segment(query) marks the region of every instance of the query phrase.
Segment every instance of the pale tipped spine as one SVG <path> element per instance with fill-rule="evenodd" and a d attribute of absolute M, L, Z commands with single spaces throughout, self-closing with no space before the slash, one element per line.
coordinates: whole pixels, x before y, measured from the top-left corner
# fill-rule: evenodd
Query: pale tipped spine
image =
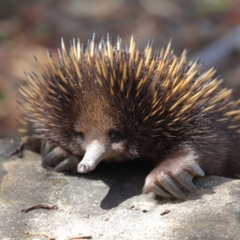
<path fill-rule="evenodd" d="M 95 33 L 85 49 L 79 39 L 71 39 L 69 51 L 68 52 L 62 37 L 61 42 L 61 47 L 58 51 L 58 65 L 55 61 L 51 52 L 47 50 L 48 62 L 48 68 L 43 68 L 36 58 L 35 59 L 39 67 L 42 77 L 32 74 L 26 73 L 26 84 L 22 84 L 19 90 L 25 100 L 20 107 L 23 112 L 28 112 L 21 122 L 24 127 L 19 128 L 22 133 L 28 122 L 34 122 L 37 118 L 41 124 L 41 128 L 45 131 L 49 131 L 45 125 L 49 126 L 54 123 L 46 123 L 44 116 L 45 113 L 41 104 L 46 108 L 53 109 L 58 109 L 50 102 L 46 102 L 46 97 L 42 91 L 43 86 L 47 87 L 47 91 L 52 97 L 55 102 L 58 101 L 58 95 L 64 96 L 64 101 L 71 102 L 71 92 L 78 88 L 84 92 L 87 84 L 86 79 L 93 81 L 98 85 L 99 89 L 107 88 L 109 92 L 109 98 L 114 98 L 118 94 L 127 99 L 138 99 L 137 107 L 142 108 L 145 99 L 139 99 L 146 90 L 152 91 L 149 109 L 145 108 L 141 110 L 143 117 L 142 123 L 152 122 L 150 120 L 156 118 L 156 125 L 164 122 L 158 117 L 167 112 L 171 120 L 167 126 L 171 126 L 181 121 L 188 121 L 195 116 L 189 116 L 185 113 L 191 112 L 191 109 L 198 109 L 203 115 L 211 113 L 212 114 L 222 112 L 217 120 L 219 122 L 225 122 L 228 128 L 240 132 L 240 128 L 237 124 L 240 118 L 239 102 L 231 101 L 231 89 L 221 88 L 221 80 L 215 77 L 215 69 L 210 69 L 205 72 L 201 72 L 201 65 L 197 62 L 187 62 L 187 52 L 185 49 L 178 57 L 172 50 L 170 41 L 167 46 L 159 51 L 154 51 L 150 40 L 142 51 L 139 46 L 135 35 L 131 36 L 129 48 L 123 48 L 122 40 L 118 35 L 116 44 L 113 44 L 109 34 L 106 41 L 102 39 L 99 43 L 95 43 Z M 37 102 L 40 98 L 41 103 Z"/>

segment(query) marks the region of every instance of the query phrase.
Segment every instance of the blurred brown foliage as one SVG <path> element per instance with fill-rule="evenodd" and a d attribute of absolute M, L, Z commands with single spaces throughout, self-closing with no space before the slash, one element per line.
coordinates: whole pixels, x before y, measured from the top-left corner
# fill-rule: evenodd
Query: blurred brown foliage
<path fill-rule="evenodd" d="M 74 37 L 80 37 L 82 42 L 87 42 L 95 32 L 97 41 L 108 33 L 112 36 L 114 42 L 119 34 L 126 45 L 131 33 L 136 34 L 143 44 L 149 39 L 154 39 L 154 47 L 160 47 L 172 39 L 174 49 L 178 52 L 187 47 L 193 53 L 202 48 L 207 44 L 224 35 L 240 22 L 240 1 L 232 0 L 204 0 L 200 1 L 194 0 L 190 1 L 186 0 L 179 1 L 175 0 L 61 0 L 43 0 L 39 1 L 23 0 L 0 0 L 0 115 L 0 137 L 16 136 L 17 120 L 19 116 L 16 101 L 19 97 L 16 88 L 18 82 L 24 79 L 23 71 L 34 71 L 36 67 L 33 58 L 34 54 L 43 64 L 47 62 L 45 48 L 51 49 L 54 53 L 60 44 L 60 37 L 64 37 L 65 41 Z M 225 65 L 218 71 L 230 79 L 238 79 L 226 83 L 237 88 L 240 71 L 238 53 L 230 64 Z"/>

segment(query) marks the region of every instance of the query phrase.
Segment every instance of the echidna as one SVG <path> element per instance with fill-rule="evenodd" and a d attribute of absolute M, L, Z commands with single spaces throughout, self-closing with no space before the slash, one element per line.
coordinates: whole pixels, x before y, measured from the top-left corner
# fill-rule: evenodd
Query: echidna
<path fill-rule="evenodd" d="M 148 174 L 142 192 L 153 192 L 164 197 L 174 196 L 181 199 L 185 198 L 182 187 L 193 192 L 197 189 L 192 180 L 195 176 L 218 175 L 235 178 L 240 177 L 240 101 L 233 101 L 231 95 L 232 90 L 221 87 L 221 80 L 215 77 L 215 70 L 211 69 L 205 72 L 201 72 L 201 64 L 197 62 L 186 62 L 186 50 L 176 56 L 171 49 L 170 43 L 165 49 L 153 52 L 152 46 L 148 43 L 143 50 L 139 48 L 136 38 L 132 35 L 129 47 L 123 48 L 121 38 L 117 39 L 116 45 L 113 46 L 108 35 L 106 42 L 102 39 L 98 45 L 92 39 L 84 50 L 79 41 L 72 40 L 70 49 L 68 53 L 62 40 L 59 52 L 59 64 L 53 60 L 52 54 L 48 51 L 49 64 L 46 69 L 40 66 L 41 76 L 31 73 L 26 74 L 27 80 L 21 84 L 19 90 L 23 97 L 20 106 L 22 114 L 21 126 L 19 131 L 30 137 L 31 141 L 42 141 L 41 153 L 44 167 L 52 167 L 57 171 L 76 169 L 81 173 L 91 171 L 102 161 L 145 158 L 154 162 L 157 166 Z"/>

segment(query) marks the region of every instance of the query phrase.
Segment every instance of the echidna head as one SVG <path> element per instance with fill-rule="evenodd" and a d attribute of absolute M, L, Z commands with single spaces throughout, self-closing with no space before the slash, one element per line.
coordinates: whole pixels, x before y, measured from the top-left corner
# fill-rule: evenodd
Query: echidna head
<path fill-rule="evenodd" d="M 96 126 L 91 126 L 91 128 L 83 132 L 79 132 L 80 137 L 79 140 L 81 147 L 85 152 L 84 156 L 81 162 L 78 166 L 78 171 L 84 173 L 82 172 L 87 172 L 94 169 L 101 160 L 115 157 L 117 158 L 125 153 L 126 149 L 126 139 L 124 139 L 122 133 L 117 130 L 111 129 L 104 131 Z"/>
<path fill-rule="evenodd" d="M 126 127 L 124 121 L 120 120 L 119 112 L 116 107 L 115 110 L 109 102 L 101 95 L 99 96 L 96 92 L 87 94 L 82 99 L 82 103 L 78 110 L 79 115 L 74 122 L 73 126 L 74 132 L 74 137 L 70 140 L 73 145 L 71 150 L 71 144 L 68 145 L 70 151 L 77 155 L 84 154 L 83 158 L 81 162 L 78 166 L 78 171 L 82 173 L 87 172 L 94 169 L 100 161 L 114 158 L 117 159 L 136 157 L 136 152 L 126 130 Z"/>

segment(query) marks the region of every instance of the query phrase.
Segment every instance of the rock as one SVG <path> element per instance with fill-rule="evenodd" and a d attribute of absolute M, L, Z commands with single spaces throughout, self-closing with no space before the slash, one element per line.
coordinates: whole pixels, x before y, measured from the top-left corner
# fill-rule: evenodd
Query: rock
<path fill-rule="evenodd" d="M 216 176 L 207 177 L 194 180 L 199 190 L 196 194 L 188 194 L 188 201 L 170 200 L 164 200 L 151 194 L 145 195 L 141 194 L 141 189 L 144 183 L 144 179 L 152 167 L 142 162 L 131 162 L 106 164 L 102 163 L 93 172 L 83 175 L 66 175 L 49 171 L 42 168 L 40 156 L 30 151 L 25 151 L 22 159 L 14 156 L 7 160 L 0 157 L 0 233 L 1 239 L 49 239 L 64 240 L 79 236 L 85 237 L 85 239 L 121 239 L 128 240 L 157 239 L 238 239 L 240 234 L 240 180 L 234 180 Z M 50 204 L 58 207 L 51 209 L 37 208 L 25 213 L 20 210 L 39 204 Z"/>

